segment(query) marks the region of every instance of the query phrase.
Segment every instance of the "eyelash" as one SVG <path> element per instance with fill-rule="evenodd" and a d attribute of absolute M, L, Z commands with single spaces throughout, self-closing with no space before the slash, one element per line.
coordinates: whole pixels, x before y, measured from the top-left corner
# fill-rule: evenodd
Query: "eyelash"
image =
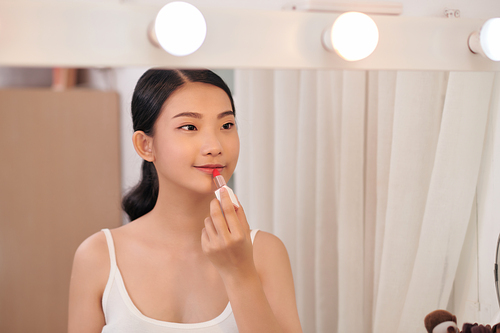
<path fill-rule="evenodd" d="M 197 128 L 193 125 L 185 125 L 178 128 L 180 129 L 184 129 L 187 127 Z M 187 130 L 189 131 L 189 129 L 185 129 Z"/>
<path fill-rule="evenodd" d="M 180 129 L 185 129 L 189 131 L 191 131 L 195 129 L 197 128 L 193 125 L 185 125 L 180 127 L 178 128 Z M 227 122 L 229 123 L 225 123 L 222 127 L 223 129 L 228 130 L 232 128 L 235 124 L 231 122 Z M 224 127 L 228 126 L 226 125 L 229 125 L 229 128 L 224 128 Z M 193 128 L 195 128 L 193 129 L 188 129 L 185 127 Z"/>

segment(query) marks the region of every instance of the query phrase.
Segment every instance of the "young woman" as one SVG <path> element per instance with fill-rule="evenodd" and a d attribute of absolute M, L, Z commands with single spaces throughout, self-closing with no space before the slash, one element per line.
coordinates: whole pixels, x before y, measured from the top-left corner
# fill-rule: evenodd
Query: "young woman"
<path fill-rule="evenodd" d="M 132 100 L 132 112 L 134 128 L 133 143 L 137 153 L 143 158 L 142 181 L 124 198 L 123 206 L 133 222 L 115 229 L 100 231 L 86 239 L 76 251 L 71 279 L 69 306 L 69 333 L 86 332 L 149 332 L 153 333 L 182 332 L 249 332 L 253 333 L 301 332 L 289 259 L 284 245 L 278 238 L 266 232 L 250 229 L 242 207 L 235 208 L 226 191 L 222 191 L 220 204 L 214 195 L 213 169 L 217 169 L 227 181 L 235 169 L 239 153 L 239 140 L 235 122 L 235 109 L 230 91 L 220 77 L 208 70 L 153 70 L 146 72 L 138 81 Z"/>

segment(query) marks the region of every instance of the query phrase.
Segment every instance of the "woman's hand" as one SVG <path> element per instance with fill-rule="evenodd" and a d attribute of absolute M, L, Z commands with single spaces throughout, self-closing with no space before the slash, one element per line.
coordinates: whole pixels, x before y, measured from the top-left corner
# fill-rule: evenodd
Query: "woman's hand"
<path fill-rule="evenodd" d="M 241 205 L 236 211 L 227 192 L 221 190 L 221 205 L 216 199 L 212 200 L 210 208 L 210 217 L 205 219 L 205 228 L 202 232 L 202 249 L 219 272 L 225 285 L 227 293 L 239 332 L 244 333 L 283 333 L 302 333 L 296 305 L 292 274 L 289 259 L 283 243 L 275 236 L 261 231 L 256 241 L 255 256 L 259 270 L 254 262 L 254 251 L 250 234 L 250 229 Z"/>
<path fill-rule="evenodd" d="M 216 199 L 212 200 L 210 207 L 210 216 L 205 219 L 205 227 L 202 231 L 202 248 L 204 252 L 218 270 L 224 281 L 228 278 L 238 278 L 247 277 L 256 271 L 253 259 L 253 251 L 250 233 L 250 229 L 243 210 L 241 206 L 236 210 L 232 203 L 226 188 L 221 188 L 220 192 L 221 202 Z"/>

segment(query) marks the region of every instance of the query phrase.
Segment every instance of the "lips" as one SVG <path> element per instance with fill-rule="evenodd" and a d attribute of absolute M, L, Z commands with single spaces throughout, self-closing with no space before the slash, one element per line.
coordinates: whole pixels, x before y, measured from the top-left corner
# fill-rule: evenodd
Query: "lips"
<path fill-rule="evenodd" d="M 212 174 L 214 169 L 218 169 L 219 173 L 224 167 L 225 166 L 218 164 L 205 164 L 207 165 L 195 166 L 195 168 L 198 169 L 198 170 L 211 175 Z"/>

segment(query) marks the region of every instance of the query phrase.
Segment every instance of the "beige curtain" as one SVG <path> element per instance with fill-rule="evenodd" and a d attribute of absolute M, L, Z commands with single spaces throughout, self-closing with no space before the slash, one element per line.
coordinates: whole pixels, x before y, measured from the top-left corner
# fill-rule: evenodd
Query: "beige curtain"
<path fill-rule="evenodd" d="M 493 263 L 496 256 L 496 246 L 500 231 L 500 124 L 500 75 L 496 75 L 492 91 L 486 134 L 476 194 L 470 221 L 466 234 L 460 257 L 458 268 L 448 306 L 459 318 L 466 318 L 470 322 L 486 323 L 495 324 L 500 322 L 500 314 L 498 301 L 494 284 Z"/>
<path fill-rule="evenodd" d="M 492 98 L 499 92 L 492 73 L 399 72 L 262 70 L 237 70 L 235 74 L 235 96 L 241 143 L 240 160 L 235 175 L 235 189 L 247 213 L 251 226 L 274 233 L 283 240 L 289 252 L 294 275 L 300 317 L 304 332 L 423 332 L 423 316 L 436 309 L 449 307 L 453 284 L 465 242 L 476 191 L 488 115 Z"/>

